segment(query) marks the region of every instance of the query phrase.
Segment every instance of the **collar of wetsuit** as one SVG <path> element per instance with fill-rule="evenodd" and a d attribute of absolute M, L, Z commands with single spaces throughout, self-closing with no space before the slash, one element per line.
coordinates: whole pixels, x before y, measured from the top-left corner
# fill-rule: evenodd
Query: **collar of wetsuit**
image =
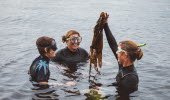
<path fill-rule="evenodd" d="M 68 50 L 72 53 L 77 53 L 78 51 L 78 47 L 75 51 L 71 51 L 67 46 L 67 50 Z"/>
<path fill-rule="evenodd" d="M 134 67 L 134 64 L 130 65 L 122 68 L 124 69 L 131 68 L 129 67 Z"/>
<path fill-rule="evenodd" d="M 43 56 L 40 57 L 43 59 L 49 61 L 49 58 L 48 57 L 43 55 Z"/>

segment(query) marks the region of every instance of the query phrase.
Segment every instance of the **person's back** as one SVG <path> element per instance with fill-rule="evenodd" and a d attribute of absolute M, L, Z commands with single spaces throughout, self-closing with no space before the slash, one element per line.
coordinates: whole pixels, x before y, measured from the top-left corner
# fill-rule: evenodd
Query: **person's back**
<path fill-rule="evenodd" d="M 44 56 L 40 56 L 35 59 L 30 67 L 30 71 L 31 81 L 40 82 L 48 82 L 49 76 L 50 76 L 49 63 L 49 58 L 48 58 Z"/>

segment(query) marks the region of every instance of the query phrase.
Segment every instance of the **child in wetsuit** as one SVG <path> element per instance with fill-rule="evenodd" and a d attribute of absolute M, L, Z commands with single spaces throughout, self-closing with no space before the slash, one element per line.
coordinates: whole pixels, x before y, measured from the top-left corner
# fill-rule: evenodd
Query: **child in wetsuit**
<path fill-rule="evenodd" d="M 51 58 L 55 57 L 55 53 L 56 49 L 57 49 L 55 40 L 52 38 L 47 37 L 43 36 L 45 37 L 41 37 L 37 39 L 36 44 L 37 47 L 40 54 L 40 56 L 35 59 L 30 67 L 29 74 L 30 72 L 31 79 L 32 81 L 39 82 L 41 84 L 46 84 L 48 83 L 49 75 L 50 77 L 49 62 L 49 58 Z"/>
<path fill-rule="evenodd" d="M 49 63 L 50 58 L 54 58 L 55 56 L 55 52 L 57 49 L 55 40 L 52 38 L 47 37 L 43 36 L 43 37 L 38 38 L 36 42 L 36 45 L 40 54 L 40 56 L 35 59 L 30 67 L 29 73 L 31 77 L 31 80 L 39 83 L 42 85 L 75 85 L 75 83 L 73 82 L 67 82 L 66 84 L 58 83 L 48 83 L 49 77 L 50 76 Z"/>

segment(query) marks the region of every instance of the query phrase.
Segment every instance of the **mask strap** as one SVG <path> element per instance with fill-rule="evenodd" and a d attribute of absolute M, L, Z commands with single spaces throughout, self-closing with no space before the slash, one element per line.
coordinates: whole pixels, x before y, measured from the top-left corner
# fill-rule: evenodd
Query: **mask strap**
<path fill-rule="evenodd" d="M 142 44 L 136 45 L 139 47 L 146 46 L 146 43 Z"/>

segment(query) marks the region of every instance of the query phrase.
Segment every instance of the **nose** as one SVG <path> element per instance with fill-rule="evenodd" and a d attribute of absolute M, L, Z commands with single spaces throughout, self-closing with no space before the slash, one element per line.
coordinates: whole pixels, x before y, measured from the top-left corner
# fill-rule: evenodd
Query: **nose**
<path fill-rule="evenodd" d="M 76 45 L 78 42 L 78 40 L 75 40 Z"/>

